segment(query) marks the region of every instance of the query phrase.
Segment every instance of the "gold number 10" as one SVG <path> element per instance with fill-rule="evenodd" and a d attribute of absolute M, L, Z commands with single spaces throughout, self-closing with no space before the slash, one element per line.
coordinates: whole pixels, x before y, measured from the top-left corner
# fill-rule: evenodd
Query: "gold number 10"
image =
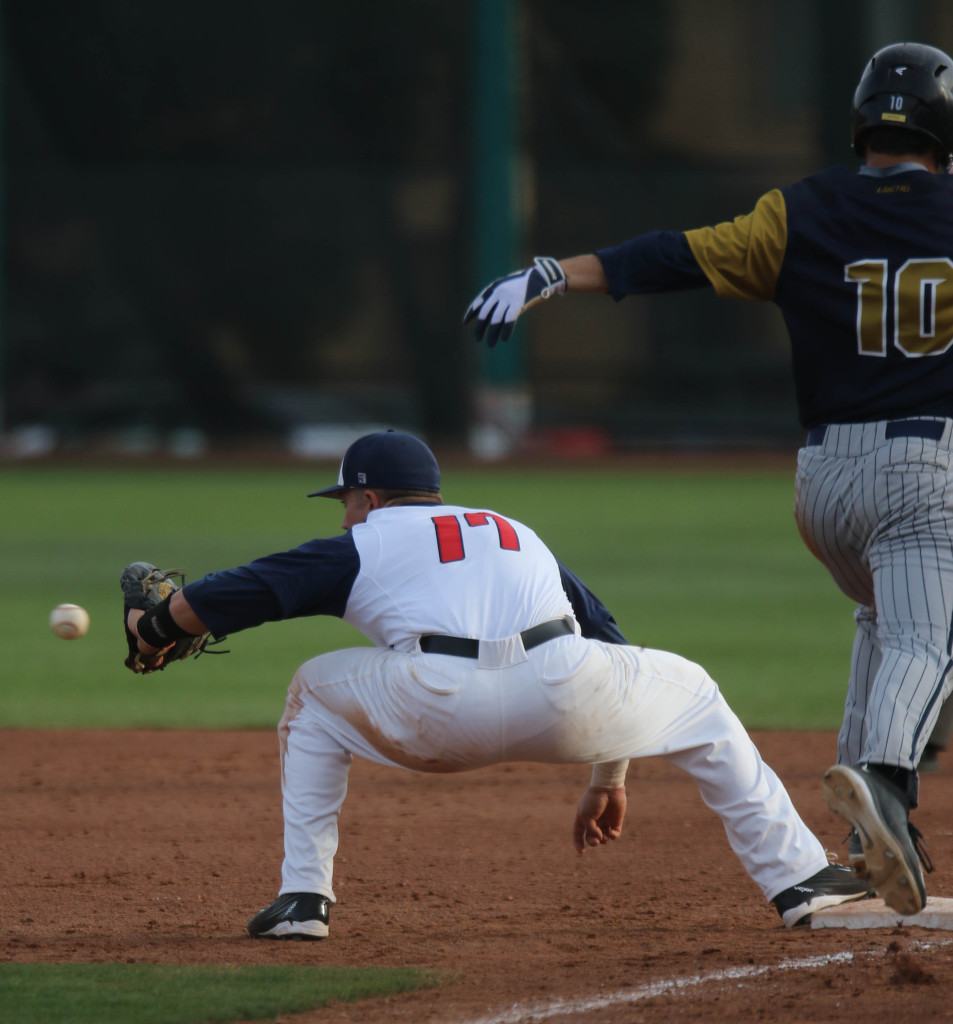
<path fill-rule="evenodd" d="M 953 345 L 953 262 L 948 258 L 908 259 L 894 275 L 894 311 L 891 340 L 888 336 L 887 297 L 890 277 L 887 260 L 864 260 L 845 266 L 845 280 L 857 283 L 857 307 L 856 326 L 859 355 L 886 357 L 890 341 L 907 356 L 912 358 L 943 354 Z"/>

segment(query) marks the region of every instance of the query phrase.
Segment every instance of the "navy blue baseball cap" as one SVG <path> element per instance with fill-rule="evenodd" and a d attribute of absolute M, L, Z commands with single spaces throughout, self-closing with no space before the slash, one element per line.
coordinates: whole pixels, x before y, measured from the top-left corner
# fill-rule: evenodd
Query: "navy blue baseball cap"
<path fill-rule="evenodd" d="M 436 459 L 426 444 L 411 435 L 390 430 L 364 436 L 352 443 L 345 453 L 341 465 L 337 485 L 310 493 L 307 497 L 318 496 L 340 498 L 346 489 L 355 488 L 398 490 L 415 490 L 439 494 L 441 477 Z"/>

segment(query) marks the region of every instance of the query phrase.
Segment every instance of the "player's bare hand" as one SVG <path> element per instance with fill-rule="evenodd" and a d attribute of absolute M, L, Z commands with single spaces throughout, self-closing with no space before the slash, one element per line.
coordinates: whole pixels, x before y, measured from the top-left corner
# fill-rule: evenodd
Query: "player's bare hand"
<path fill-rule="evenodd" d="M 536 257 L 533 266 L 496 280 L 486 287 L 471 303 L 466 312 L 463 323 L 468 324 L 476 318 L 475 334 L 478 341 L 485 336 L 488 347 L 494 347 L 498 340 L 509 340 L 518 317 L 529 306 L 565 291 L 567 280 L 566 275 L 557 260 L 550 257 Z"/>
<path fill-rule="evenodd" d="M 164 662 L 166 652 L 171 648 L 159 649 L 153 648 L 140 638 L 138 641 L 141 664 L 151 670 L 157 670 L 161 668 Z M 127 627 L 133 634 L 137 636 L 136 623 L 146 613 L 140 609 L 130 609 L 127 616 Z"/>
<path fill-rule="evenodd" d="M 583 796 L 577 808 L 573 830 L 573 841 L 576 851 L 580 854 L 584 853 L 587 846 L 598 846 L 619 838 L 626 810 L 626 792 L 623 786 L 613 790 L 590 787 Z"/>
<path fill-rule="evenodd" d="M 133 608 L 128 611 L 126 622 L 127 628 L 135 635 L 137 635 L 136 625 L 145 613 L 143 610 Z M 148 645 L 139 637 L 139 649 L 141 653 L 152 655 L 157 654 L 158 650 Z"/>

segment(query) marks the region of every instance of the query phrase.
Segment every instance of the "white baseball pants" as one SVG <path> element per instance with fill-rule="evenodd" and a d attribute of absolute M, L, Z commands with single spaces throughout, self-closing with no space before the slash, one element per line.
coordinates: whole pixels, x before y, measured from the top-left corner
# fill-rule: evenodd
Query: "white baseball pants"
<path fill-rule="evenodd" d="M 280 729 L 285 848 L 281 892 L 319 892 L 333 900 L 332 863 L 338 844 L 338 821 L 353 756 L 420 772 L 457 772 L 503 762 L 588 763 L 660 755 L 695 778 L 704 801 L 722 820 L 730 845 L 767 899 L 821 870 L 828 862 L 824 849 L 798 815 L 784 787 L 759 752 L 707 673 L 699 666 L 668 652 L 605 644 L 575 636 L 560 637 L 525 653 L 518 636 L 482 644 L 480 660 L 375 648 L 350 649 L 319 656 L 302 665 L 293 679 Z"/>

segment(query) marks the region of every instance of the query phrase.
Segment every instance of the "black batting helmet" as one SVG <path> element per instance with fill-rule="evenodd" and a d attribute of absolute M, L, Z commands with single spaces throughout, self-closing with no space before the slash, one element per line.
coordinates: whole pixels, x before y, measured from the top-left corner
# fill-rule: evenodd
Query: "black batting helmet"
<path fill-rule="evenodd" d="M 866 156 L 864 136 L 874 127 L 896 127 L 927 136 L 937 145 L 943 157 L 942 163 L 947 167 L 953 159 L 953 59 L 939 49 L 924 44 L 903 42 L 891 45 L 877 51 L 868 62 L 855 91 L 852 107 L 852 130 L 853 150 L 861 157 Z"/>

